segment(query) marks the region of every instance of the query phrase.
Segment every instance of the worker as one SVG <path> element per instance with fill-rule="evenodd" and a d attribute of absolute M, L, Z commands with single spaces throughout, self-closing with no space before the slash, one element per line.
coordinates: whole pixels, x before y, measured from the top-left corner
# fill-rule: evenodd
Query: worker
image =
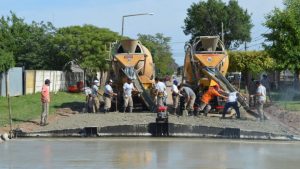
<path fill-rule="evenodd" d="M 92 89 L 90 88 L 90 84 L 87 80 L 86 85 L 86 86 L 87 87 L 83 88 L 86 98 L 85 111 L 86 112 L 90 113 L 93 112 L 93 104 Z"/>
<path fill-rule="evenodd" d="M 49 112 L 50 95 L 49 91 L 51 90 L 49 88 L 50 84 L 50 80 L 48 79 L 46 79 L 44 85 L 42 86 L 41 95 L 42 109 L 40 125 L 43 126 L 48 125 L 47 120 L 47 119 Z"/>
<path fill-rule="evenodd" d="M 93 104 L 92 109 L 93 113 L 97 113 L 99 110 L 100 103 L 99 101 L 98 94 L 98 90 L 99 82 L 98 80 L 94 80 L 92 87 L 92 106 Z"/>
<path fill-rule="evenodd" d="M 156 105 L 152 108 L 153 112 L 156 108 L 157 99 L 157 95 L 156 84 L 152 84 L 151 88 L 150 89 L 150 94 L 154 104 Z"/>
<path fill-rule="evenodd" d="M 188 111 L 188 115 L 192 116 L 194 111 L 194 105 L 196 97 L 196 94 L 195 93 L 190 87 L 184 86 L 181 84 L 179 87 L 179 89 L 180 93 L 184 96 L 185 100 L 185 106 Z"/>
<path fill-rule="evenodd" d="M 218 92 L 219 88 L 218 84 L 213 80 L 211 80 L 210 86 L 206 92 L 202 95 L 201 99 L 201 103 L 197 111 L 197 114 L 195 115 L 198 115 L 199 111 L 203 111 L 204 109 L 204 114 L 206 117 L 208 113 L 211 109 L 210 101 L 215 97 L 221 97 L 227 99 L 227 97 L 223 95 L 222 95 Z"/>
<path fill-rule="evenodd" d="M 107 81 L 105 86 L 104 93 L 104 113 L 108 113 L 111 107 L 111 103 L 113 95 L 114 96 L 118 96 L 116 95 L 118 94 L 113 92 L 112 85 L 113 81 L 112 80 L 108 80 L 110 81 Z"/>
<path fill-rule="evenodd" d="M 265 74 L 263 74 L 263 76 L 261 80 L 261 84 L 266 88 L 266 96 L 268 96 L 271 103 L 271 88 L 270 90 L 271 86 L 270 88 L 270 82 L 268 76 Z"/>
<path fill-rule="evenodd" d="M 129 78 L 128 77 L 127 82 L 124 83 L 123 88 L 123 92 L 124 104 L 123 111 L 125 114 L 127 106 L 129 106 L 129 112 L 132 113 L 133 107 L 132 92 L 133 91 L 138 91 L 134 86 L 132 82 L 132 80 L 133 79 Z"/>
<path fill-rule="evenodd" d="M 155 79 L 155 84 L 156 82 L 155 88 L 157 92 L 157 104 L 156 102 L 157 108 L 161 106 L 164 106 L 163 100 L 165 96 L 166 86 L 161 80 L 162 79 L 156 78 Z"/>
<path fill-rule="evenodd" d="M 163 102 L 164 106 L 167 106 L 167 102 L 168 94 L 166 89 L 164 92 Z M 167 76 L 164 80 L 163 82 L 167 88 L 167 81 L 168 81 L 171 79 Z"/>
<path fill-rule="evenodd" d="M 256 83 L 255 79 L 253 78 L 251 78 L 251 80 L 248 86 L 249 100 L 249 106 L 251 107 L 255 107 L 256 101 L 256 97 L 253 96 L 256 94 L 256 90 L 257 88 L 255 83 Z"/>
<path fill-rule="evenodd" d="M 260 121 L 263 121 L 264 120 L 264 116 L 263 107 L 266 101 L 266 88 L 262 85 L 260 81 L 256 81 L 257 90 L 255 95 L 257 98 L 257 102 L 256 106 Z"/>
<path fill-rule="evenodd" d="M 175 79 L 173 82 L 172 88 L 171 89 L 172 95 L 173 105 L 174 115 L 178 114 L 177 113 L 178 104 L 179 100 L 179 96 L 180 94 L 178 88 L 178 81 Z"/>
<path fill-rule="evenodd" d="M 222 113 L 222 118 L 225 118 L 225 115 L 230 107 L 233 107 L 235 111 L 237 116 L 235 117 L 238 119 L 240 119 L 240 113 L 237 100 L 238 96 L 238 93 L 236 92 L 231 92 L 229 93 L 228 94 L 228 98 L 224 107 L 223 114 Z"/>

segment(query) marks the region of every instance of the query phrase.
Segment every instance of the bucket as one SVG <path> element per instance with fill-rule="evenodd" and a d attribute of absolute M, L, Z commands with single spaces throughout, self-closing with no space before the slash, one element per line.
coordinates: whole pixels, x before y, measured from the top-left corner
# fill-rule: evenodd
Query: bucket
<path fill-rule="evenodd" d="M 135 53 L 138 42 L 137 40 L 127 39 L 128 40 L 123 40 L 121 41 L 121 45 L 125 53 Z"/>
<path fill-rule="evenodd" d="M 203 48 L 207 51 L 215 51 L 216 49 L 219 38 L 218 36 L 214 36 L 208 37 L 210 36 L 203 36 L 205 37 L 200 37 L 202 44 Z"/>

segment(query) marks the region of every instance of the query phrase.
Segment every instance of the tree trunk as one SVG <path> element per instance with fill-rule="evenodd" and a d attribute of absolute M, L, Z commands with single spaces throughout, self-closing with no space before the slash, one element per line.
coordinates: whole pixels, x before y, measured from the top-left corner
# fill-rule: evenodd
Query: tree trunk
<path fill-rule="evenodd" d="M 299 89 L 299 75 L 300 71 L 298 68 L 296 71 L 295 69 L 294 78 L 294 89 Z"/>
<path fill-rule="evenodd" d="M 103 85 L 104 84 L 103 81 L 103 71 L 100 71 L 100 84 Z"/>
<path fill-rule="evenodd" d="M 244 72 L 242 74 L 243 77 L 241 78 L 244 79 L 244 84 L 246 91 L 247 95 L 249 92 L 249 86 L 252 76 L 252 74 L 248 71 Z"/>
<path fill-rule="evenodd" d="M 10 133 L 10 138 L 12 138 L 12 123 L 11 108 L 11 103 L 9 89 L 8 71 L 7 69 L 5 78 L 6 88 L 6 96 L 8 101 L 9 115 Z"/>
<path fill-rule="evenodd" d="M 280 71 L 277 71 L 277 69 L 274 73 L 274 86 L 276 91 L 278 91 L 279 87 L 280 75 Z"/>

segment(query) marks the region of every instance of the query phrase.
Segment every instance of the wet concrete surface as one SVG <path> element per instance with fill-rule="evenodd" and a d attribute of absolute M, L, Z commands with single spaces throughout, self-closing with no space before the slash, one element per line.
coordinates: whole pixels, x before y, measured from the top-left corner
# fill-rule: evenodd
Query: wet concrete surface
<path fill-rule="evenodd" d="M 208 169 L 290 169 L 299 168 L 300 163 L 299 159 L 300 155 L 300 142 L 284 142 L 262 141 L 245 141 L 235 140 L 201 139 L 167 138 L 76 138 L 58 139 L 53 138 L 49 139 L 17 139 L 6 142 L 0 145 L 1 158 L 0 159 L 0 168 L 44 168 L 48 169 L 57 168 L 103 168 L 107 169 L 122 168 L 138 169 L 143 168 L 148 169 L 161 168 L 184 169 L 182 168 L 197 169 L 199 168 Z"/>

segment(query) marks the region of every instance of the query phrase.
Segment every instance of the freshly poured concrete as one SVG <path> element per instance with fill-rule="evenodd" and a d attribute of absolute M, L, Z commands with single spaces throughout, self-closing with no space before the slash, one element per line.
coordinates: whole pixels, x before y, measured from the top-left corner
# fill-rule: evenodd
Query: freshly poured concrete
<path fill-rule="evenodd" d="M 299 168 L 300 164 L 300 142 L 282 142 L 260 141 L 253 141 L 202 139 L 155 138 L 86 138 L 52 139 L 17 139 L 6 142 L 0 145 L 1 158 L 0 159 L 0 168 L 98 168 L 103 168 L 107 169 L 118 168 L 138 168 L 136 169 L 144 168 L 148 169 L 160 168 L 184 169 L 182 168 L 196 169 L 200 168 L 209 169 L 280 169 Z"/>

